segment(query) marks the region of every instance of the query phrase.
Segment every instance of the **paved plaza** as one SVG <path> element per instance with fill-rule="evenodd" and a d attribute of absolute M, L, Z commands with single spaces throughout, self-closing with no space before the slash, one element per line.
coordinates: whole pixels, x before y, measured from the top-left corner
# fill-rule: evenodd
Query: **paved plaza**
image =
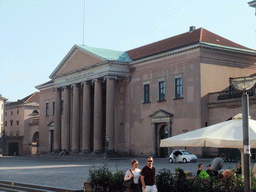
<path fill-rule="evenodd" d="M 138 157 L 135 158 L 131 157 L 111 159 L 106 160 L 104 159 L 99 159 L 77 158 L 79 157 L 73 158 L 69 156 L 63 157 L 25 157 L 18 156 L 14 157 L 0 157 L 0 180 L 3 180 L 17 182 L 53 187 L 57 187 L 76 190 L 81 190 L 84 182 L 88 180 L 89 169 L 102 167 L 105 163 L 109 167 L 110 171 L 115 171 L 116 169 L 126 171 L 130 167 L 130 163 L 132 159 L 137 159 L 139 162 L 139 168 L 142 169 L 146 164 L 146 158 Z M 176 167 L 182 168 L 186 171 L 196 173 L 199 163 L 201 163 L 205 166 L 210 163 L 212 159 L 200 159 L 195 163 L 186 163 L 188 164 L 176 163 L 170 164 L 167 158 L 155 158 L 154 161 L 154 165 L 157 171 L 164 168 L 169 169 L 173 172 Z M 237 162 L 225 162 L 224 169 L 229 169 L 227 168 L 235 169 Z"/>

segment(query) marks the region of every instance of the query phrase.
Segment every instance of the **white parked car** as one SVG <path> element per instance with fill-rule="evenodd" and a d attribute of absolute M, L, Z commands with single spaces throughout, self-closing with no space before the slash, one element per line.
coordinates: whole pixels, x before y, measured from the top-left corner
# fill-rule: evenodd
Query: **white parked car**
<path fill-rule="evenodd" d="M 186 162 L 196 162 L 197 160 L 197 156 L 188 151 L 184 150 L 175 150 L 170 154 L 169 158 L 169 162 L 171 163 L 176 162 L 188 163 Z"/>

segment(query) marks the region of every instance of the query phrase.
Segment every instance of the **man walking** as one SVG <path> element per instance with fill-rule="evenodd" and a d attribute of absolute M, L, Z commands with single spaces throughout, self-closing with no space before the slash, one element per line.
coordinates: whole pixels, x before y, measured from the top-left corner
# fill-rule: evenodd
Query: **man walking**
<path fill-rule="evenodd" d="M 153 166 L 153 159 L 150 155 L 147 159 L 147 165 L 142 169 L 141 174 L 141 179 L 142 187 L 144 192 L 157 192 L 156 184 L 155 169 Z"/>
<path fill-rule="evenodd" d="M 211 163 L 211 168 L 210 168 L 214 174 L 214 176 L 217 176 L 218 175 L 218 171 L 222 169 L 224 162 L 225 157 L 226 157 L 224 153 L 223 153 L 220 155 L 221 156 L 214 159 L 213 160 Z"/>

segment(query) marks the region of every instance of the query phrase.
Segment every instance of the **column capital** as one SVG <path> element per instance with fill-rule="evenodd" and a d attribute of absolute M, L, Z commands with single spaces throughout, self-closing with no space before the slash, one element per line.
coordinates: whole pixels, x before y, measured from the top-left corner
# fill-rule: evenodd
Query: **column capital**
<path fill-rule="evenodd" d="M 92 83 L 89 81 L 85 81 L 81 82 L 81 85 L 90 85 Z"/>
<path fill-rule="evenodd" d="M 104 78 L 104 80 L 108 79 L 117 80 L 117 78 L 119 77 L 115 76 L 107 75 L 109 76 L 104 76 L 103 80 Z"/>
<path fill-rule="evenodd" d="M 92 82 L 93 85 L 94 83 L 95 82 L 102 82 L 102 79 L 100 78 L 96 78 L 91 80 Z"/>
<path fill-rule="evenodd" d="M 78 85 L 74 83 L 75 84 L 71 84 L 71 88 L 78 87 Z"/>
<path fill-rule="evenodd" d="M 53 89 L 54 93 L 56 91 L 58 91 L 62 89 L 59 87 L 54 87 Z"/>
<path fill-rule="evenodd" d="M 60 89 L 64 90 L 65 89 L 69 89 L 69 86 L 64 86 Z"/>

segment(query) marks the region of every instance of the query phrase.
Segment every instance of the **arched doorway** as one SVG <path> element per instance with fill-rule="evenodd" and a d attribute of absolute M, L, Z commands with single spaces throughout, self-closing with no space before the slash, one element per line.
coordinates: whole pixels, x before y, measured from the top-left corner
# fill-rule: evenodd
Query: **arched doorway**
<path fill-rule="evenodd" d="M 38 131 L 34 133 L 32 140 L 33 143 L 38 143 L 39 141 L 39 132 Z"/>
<path fill-rule="evenodd" d="M 151 122 L 152 128 L 153 137 L 152 146 L 153 152 L 153 156 L 157 157 L 161 157 L 163 158 L 167 157 L 171 150 L 171 148 L 161 148 L 160 145 L 160 140 L 172 136 L 172 123 L 171 119 L 173 116 L 174 115 L 170 113 L 161 109 L 148 116 L 151 118 L 152 124 Z"/>
<path fill-rule="evenodd" d="M 32 139 L 32 145 L 31 154 L 37 154 L 38 153 L 39 139 L 39 132 L 38 131 L 34 133 Z"/>
<path fill-rule="evenodd" d="M 160 128 L 159 134 L 160 136 L 159 144 L 160 142 L 160 140 L 163 139 L 168 138 L 168 129 L 167 125 L 162 125 Z M 160 149 L 159 147 L 160 151 L 159 157 L 162 158 L 168 157 L 168 148 L 166 147 L 163 148 L 162 146 Z"/>

